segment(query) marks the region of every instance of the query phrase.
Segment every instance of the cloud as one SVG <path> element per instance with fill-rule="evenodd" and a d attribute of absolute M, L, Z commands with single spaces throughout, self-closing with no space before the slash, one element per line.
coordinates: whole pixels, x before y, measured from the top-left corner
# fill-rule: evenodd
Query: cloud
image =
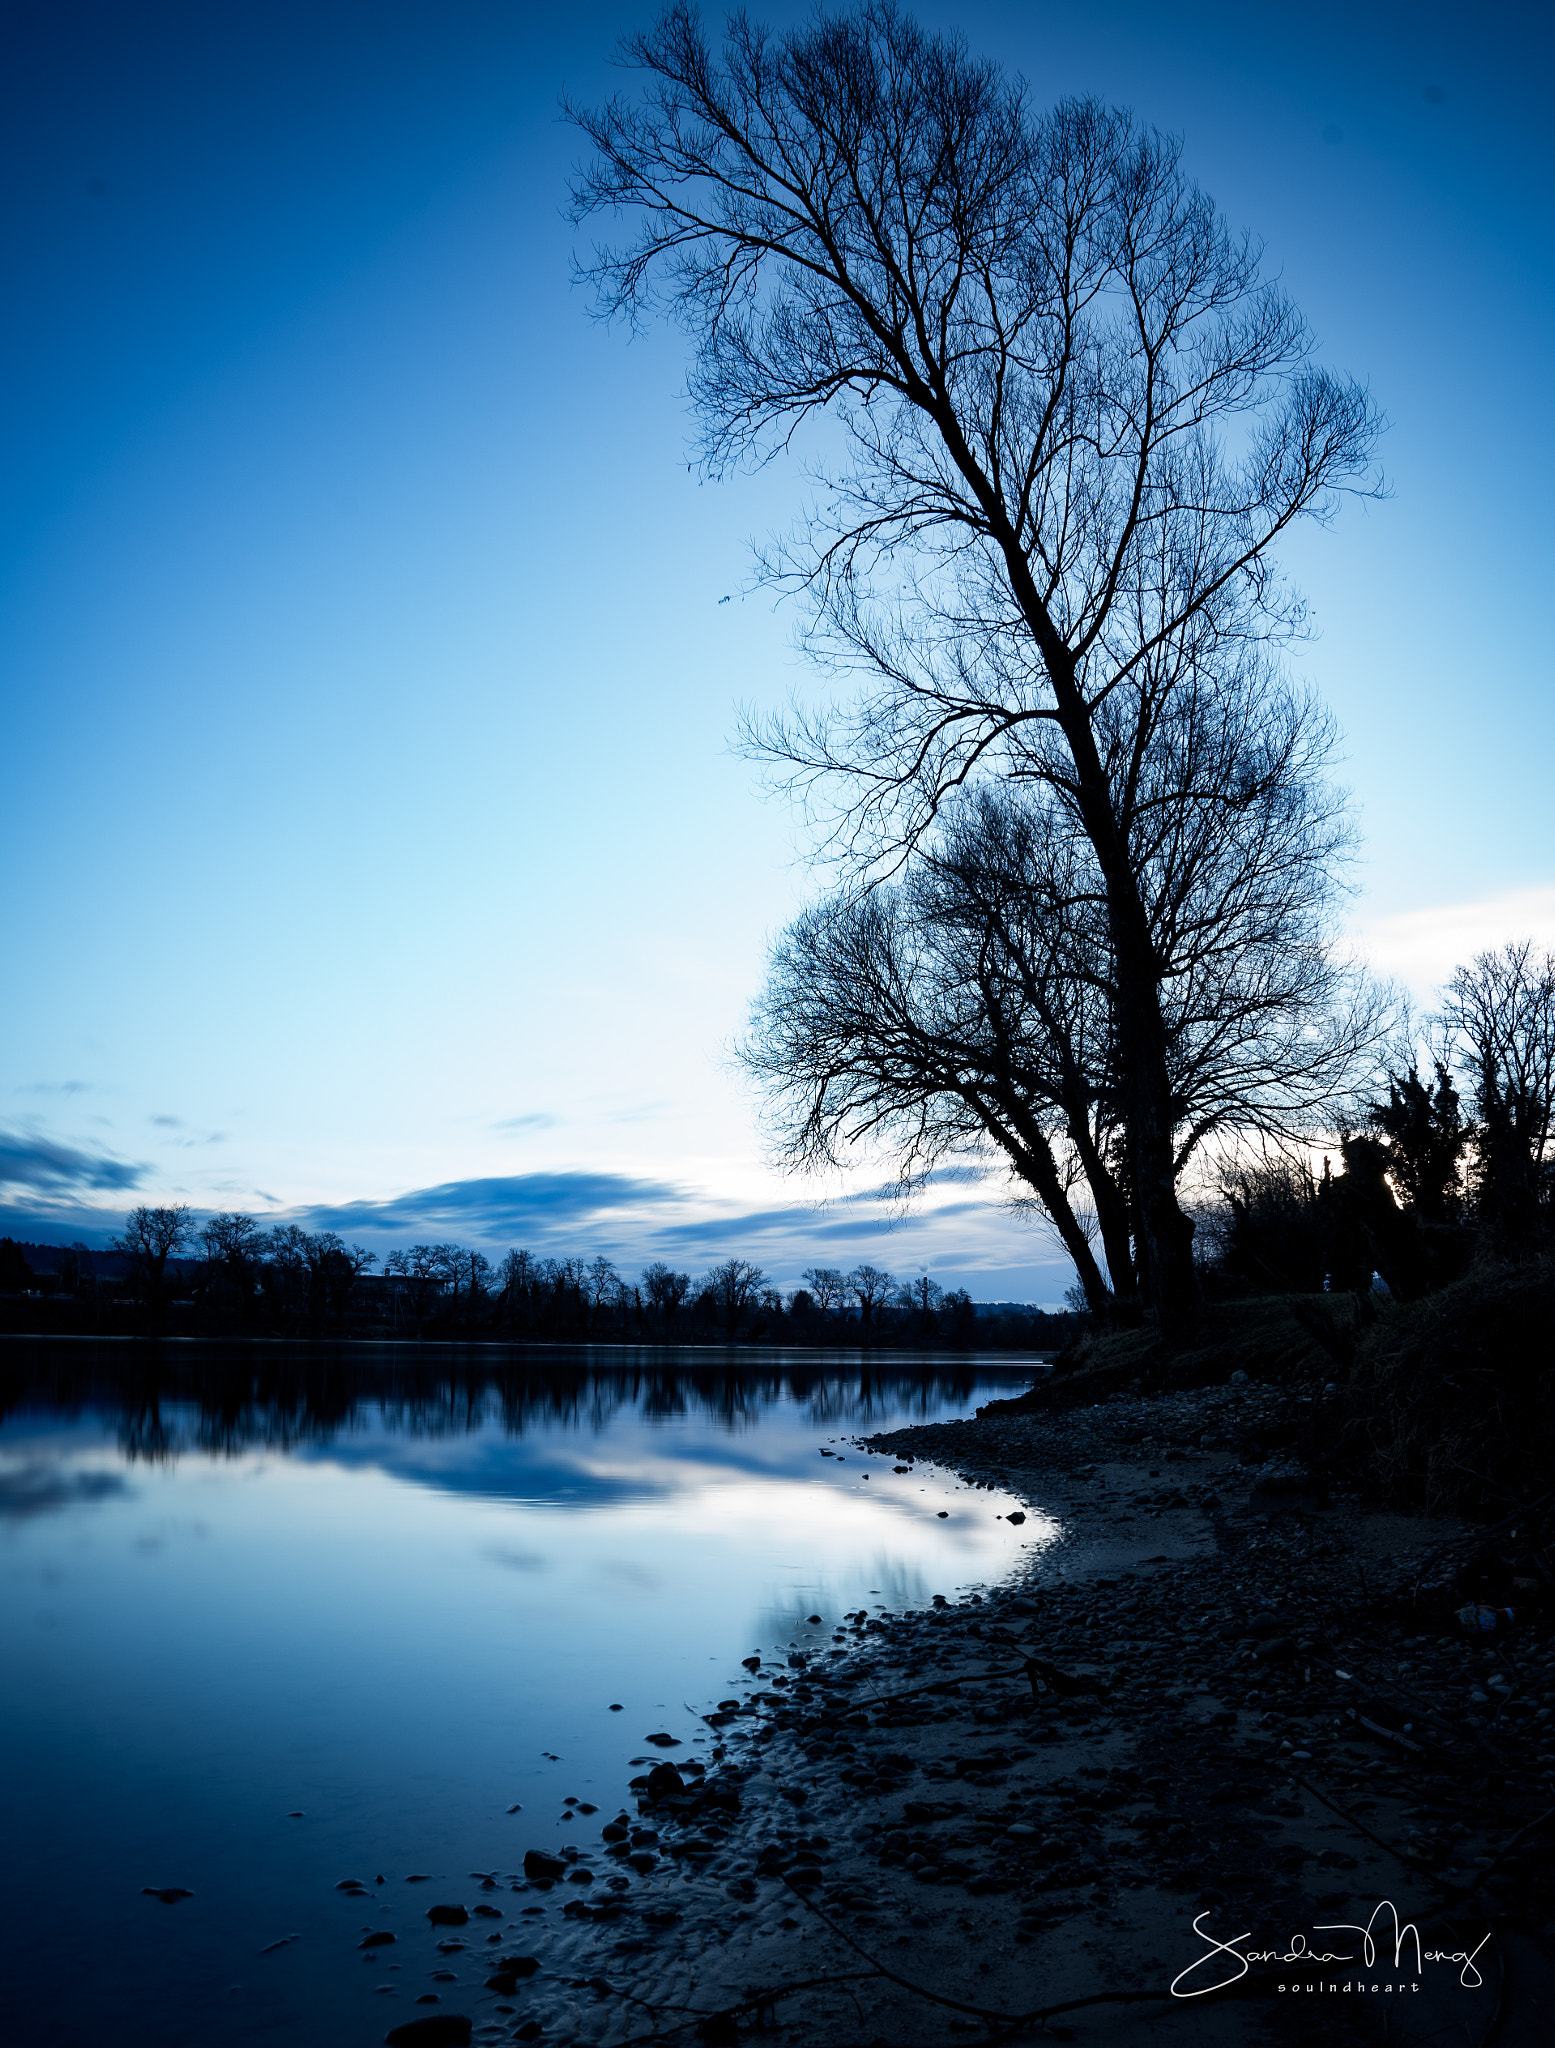
<path fill-rule="evenodd" d="M 67 1195 L 85 1190 L 114 1191 L 133 1188 L 141 1181 L 146 1168 L 86 1153 L 49 1140 L 21 1133 L 0 1131 L 0 1186 L 51 1196 Z"/>
<path fill-rule="evenodd" d="M 547 1112 L 531 1112 L 517 1115 L 494 1122 L 490 1127 L 493 1131 L 513 1131 L 546 1129 L 555 1127 L 560 1120 L 555 1114 Z"/>
<path fill-rule="evenodd" d="M 297 1220 L 314 1227 L 366 1234 L 466 1231 L 487 1237 L 512 1239 L 525 1233 L 574 1231 L 601 1220 L 684 1201 L 683 1192 L 666 1183 L 607 1173 L 562 1171 L 459 1181 L 409 1193 L 387 1201 L 311 1207 L 297 1212 Z"/>
<path fill-rule="evenodd" d="M 1354 937 L 1375 970 L 1403 981 L 1418 1000 L 1431 1003 L 1456 966 L 1509 941 L 1531 937 L 1538 946 L 1555 949 L 1555 883 L 1507 891 L 1469 902 L 1401 913 L 1359 922 Z"/>

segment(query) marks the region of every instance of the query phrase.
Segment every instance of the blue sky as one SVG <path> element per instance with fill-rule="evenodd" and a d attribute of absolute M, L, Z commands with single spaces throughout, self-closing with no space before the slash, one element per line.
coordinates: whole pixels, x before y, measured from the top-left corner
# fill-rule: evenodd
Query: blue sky
<path fill-rule="evenodd" d="M 775 703 L 802 679 L 785 614 L 746 589 L 749 539 L 784 521 L 798 486 L 784 471 L 717 487 L 691 473 L 679 339 L 602 331 L 570 282 L 564 182 L 577 145 L 555 101 L 609 90 L 613 40 L 646 10 L 483 5 L 65 5 L 12 10 L 0 91 L 0 241 L 11 306 L 0 337 L 0 960 L 0 1230 L 96 1237 L 141 1198 L 336 1220 L 379 1248 L 420 1235 L 701 1263 L 736 1248 L 781 1274 L 864 1256 L 988 1293 L 1056 1299 L 1070 1275 L 1037 1228 L 1002 1211 L 998 1181 L 939 1183 L 913 1219 L 897 1218 L 869 1170 L 842 1202 L 772 1173 L 753 1102 L 727 1059 L 772 937 L 812 888 L 802 835 L 729 748 L 736 702 Z M 1546 10 L 1321 6 L 922 7 L 1025 75 L 1038 99 L 1091 90 L 1184 137 L 1187 163 L 1235 223 L 1255 229 L 1335 366 L 1366 378 L 1387 415 L 1390 498 L 1298 539 L 1286 557 L 1312 600 L 1318 634 L 1300 661 L 1340 718 L 1366 847 L 1356 937 L 1424 1000 L 1458 957 L 1522 932 L 1555 943 L 1555 863 L 1545 792 L 1551 755 L 1552 49 Z"/>

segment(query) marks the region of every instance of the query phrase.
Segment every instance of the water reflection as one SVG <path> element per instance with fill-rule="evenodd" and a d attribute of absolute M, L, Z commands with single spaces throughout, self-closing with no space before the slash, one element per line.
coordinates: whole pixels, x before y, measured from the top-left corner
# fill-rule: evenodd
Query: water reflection
<path fill-rule="evenodd" d="M 223 1456 L 260 1448 L 290 1453 L 333 1444 L 372 1422 L 387 1435 L 436 1438 L 477 1435 L 495 1425 L 512 1439 L 543 1429 L 601 1431 L 626 1410 L 650 1425 L 698 1417 L 726 1432 L 750 1430 L 777 1404 L 792 1405 L 814 1426 L 868 1431 L 891 1419 L 927 1418 L 965 1405 L 979 1389 L 1027 1384 L 1039 1362 L 971 1358 L 927 1367 L 915 1357 L 808 1351 L 723 1354 L 704 1348 L 402 1345 L 19 1343 L 0 1343 L 0 1425 L 30 1407 L 114 1415 L 120 1447 L 131 1462 L 163 1461 L 191 1452 Z"/>
<path fill-rule="evenodd" d="M 706 1732 L 695 1711 L 738 1685 L 743 1655 L 828 1652 L 837 1616 L 863 1606 L 897 1608 L 998 1576 L 1047 1531 L 998 1519 L 1009 1501 L 857 1453 L 844 1439 L 899 1421 L 961 1414 L 1030 1377 L 1018 1364 L 845 1356 L 465 1348 L 0 1344 L 0 1743 L 28 1766 L 0 1777 L 3 1913 L 21 1958 L 22 2038 L 86 2044 L 258 2043 L 282 2027 L 300 2041 L 381 2040 L 386 2022 L 361 1976 L 353 1909 L 334 1889 L 347 1871 L 462 1873 L 513 1864 L 526 1847 L 578 1837 L 564 1794 L 613 1810 L 647 1733 L 673 1722 L 692 1756 Z M 76 1897 L 91 1908 L 93 1970 L 81 1972 Z M 187 1888 L 176 1910 L 146 1903 L 146 1885 Z"/>

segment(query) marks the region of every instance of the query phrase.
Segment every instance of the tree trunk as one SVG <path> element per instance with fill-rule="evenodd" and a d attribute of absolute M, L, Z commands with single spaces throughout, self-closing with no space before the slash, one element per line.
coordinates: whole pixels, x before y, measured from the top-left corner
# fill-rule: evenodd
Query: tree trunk
<path fill-rule="evenodd" d="M 1149 1299 L 1163 1337 L 1171 1343 L 1188 1339 L 1197 1327 L 1201 1295 L 1191 1249 L 1194 1227 L 1177 1203 L 1172 1101 L 1156 960 L 1147 920 L 1072 655 L 1052 623 L 1014 535 L 1006 526 L 1003 547 L 1011 584 L 1040 649 L 1054 692 L 1057 718 L 1069 747 L 1081 820 L 1102 874 L 1115 959 L 1117 1020 L 1125 1124 L 1133 1179 L 1142 1276 L 1148 1275 Z"/>

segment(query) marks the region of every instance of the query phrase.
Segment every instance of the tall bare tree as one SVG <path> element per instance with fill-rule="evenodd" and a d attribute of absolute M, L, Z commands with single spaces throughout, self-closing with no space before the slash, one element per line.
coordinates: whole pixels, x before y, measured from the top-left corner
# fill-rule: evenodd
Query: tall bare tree
<path fill-rule="evenodd" d="M 952 38 L 926 35 L 885 0 L 774 34 L 737 15 L 718 54 L 683 4 L 621 46 L 644 91 L 571 113 L 594 147 L 574 186 L 575 214 L 628 216 L 625 240 L 598 250 L 588 270 L 603 315 L 669 312 L 694 341 L 691 386 L 710 472 L 766 457 L 825 412 L 817 493 L 796 534 L 763 565 L 809 595 L 812 651 L 864 674 L 864 691 L 831 714 L 798 715 L 758 737 L 832 813 L 840 850 L 861 864 L 898 859 L 930 823 L 946 791 L 987 770 L 1041 778 L 1063 793 L 1094 852 L 1115 961 L 1119 1071 L 1132 1181 L 1155 1309 L 1168 1331 L 1192 1326 L 1198 1304 L 1189 1223 L 1176 1200 L 1172 1095 L 1159 972 L 1123 807 L 1131 777 L 1180 687 L 1297 627 L 1301 608 L 1275 575 L 1269 551 L 1296 518 L 1330 515 L 1344 489 L 1371 487 L 1376 416 L 1363 390 L 1318 370 L 1301 316 L 1181 169 L 1178 145 L 1089 100 L 1034 113 L 1021 87 Z"/>

